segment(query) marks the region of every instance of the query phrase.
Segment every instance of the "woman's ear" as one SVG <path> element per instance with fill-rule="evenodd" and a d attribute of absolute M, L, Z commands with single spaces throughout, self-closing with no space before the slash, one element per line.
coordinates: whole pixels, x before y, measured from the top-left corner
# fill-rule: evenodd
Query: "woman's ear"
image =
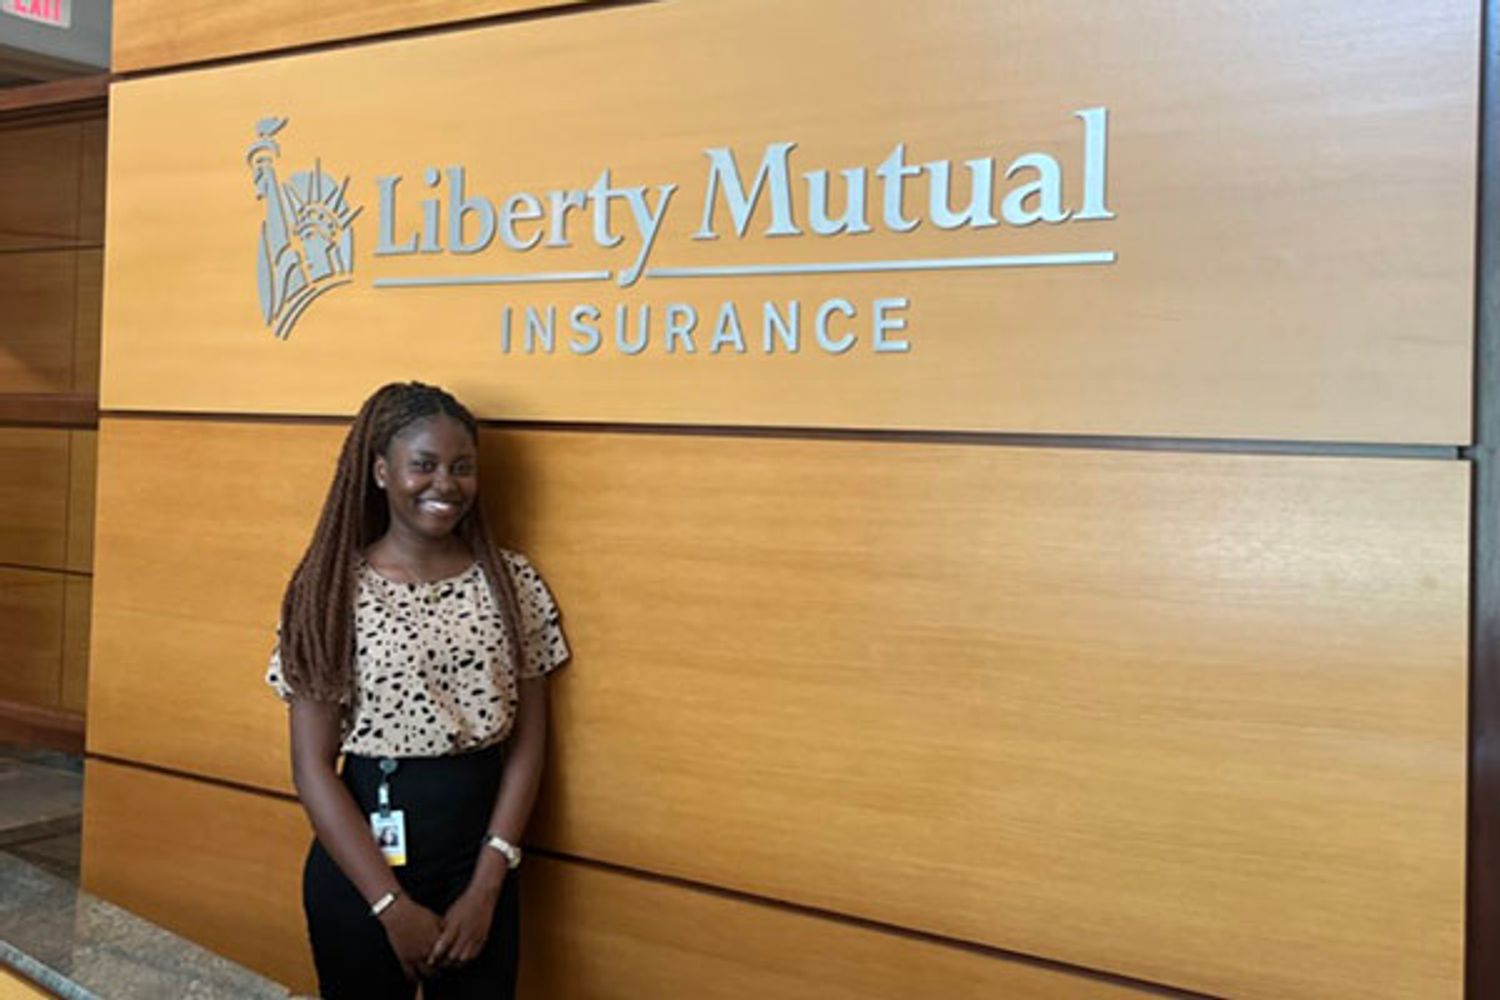
<path fill-rule="evenodd" d="M 386 487 L 388 467 L 384 455 L 377 455 L 374 460 L 372 470 L 375 483 L 378 488 L 384 490 Z"/>

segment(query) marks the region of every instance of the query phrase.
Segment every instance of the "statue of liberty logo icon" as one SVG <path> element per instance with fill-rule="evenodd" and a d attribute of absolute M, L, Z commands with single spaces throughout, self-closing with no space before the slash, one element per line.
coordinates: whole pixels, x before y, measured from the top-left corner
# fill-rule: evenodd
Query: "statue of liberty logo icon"
<path fill-rule="evenodd" d="M 256 125 L 257 138 L 246 154 L 258 200 L 265 205 L 257 261 L 257 280 L 263 321 L 278 339 L 286 339 L 298 318 L 315 299 L 331 289 L 349 283 L 354 264 L 352 222 L 362 209 L 350 207 L 346 199 L 347 175 L 341 183 L 322 171 L 321 162 L 316 160 L 313 170 L 294 173 L 286 183 L 278 180 L 276 165 L 282 149 L 273 137 L 287 124 L 287 118 L 265 118 Z"/>

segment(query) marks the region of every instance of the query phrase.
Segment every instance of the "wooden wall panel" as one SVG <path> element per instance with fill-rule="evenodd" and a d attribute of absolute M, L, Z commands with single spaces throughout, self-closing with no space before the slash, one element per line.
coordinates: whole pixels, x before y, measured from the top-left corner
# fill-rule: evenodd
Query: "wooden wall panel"
<path fill-rule="evenodd" d="M 623 6 L 123 82 L 113 88 L 104 403 L 108 409 L 343 415 L 392 372 L 449 383 L 488 417 L 577 421 L 905 428 L 1461 444 L 1470 437 L 1478 6 L 1469 0 L 1303 3 L 1298 0 L 1002 3 L 951 0 L 922 18 L 898 0 L 725 0 Z M 766 206 L 742 237 L 695 240 L 708 190 L 708 148 L 732 149 L 747 176 L 769 142 L 793 142 L 794 218 L 807 227 L 803 171 L 877 166 L 901 143 L 911 162 L 1011 158 L 1041 150 L 1060 162 L 1070 211 L 1079 210 L 1083 130 L 1075 110 L 1107 105 L 1110 219 L 944 231 L 927 220 L 903 235 L 878 224 L 858 237 L 765 236 Z M 586 188 L 609 167 L 613 185 L 678 185 L 648 261 L 653 269 L 792 266 L 1113 251 L 1111 265 L 723 277 L 650 275 L 637 282 L 485 284 L 548 274 L 629 270 L 642 246 L 616 203 L 619 245 L 602 249 L 578 215 L 567 248 L 376 256 L 381 176 L 404 178 L 390 222 L 393 242 L 412 232 L 426 195 L 446 214 L 447 191 L 423 187 L 425 169 L 464 164 L 469 196 Z M 312 303 L 283 341 L 266 328 L 254 263 L 266 209 L 244 156 L 267 114 L 288 119 L 275 138 L 279 179 L 318 163 L 354 206 L 349 281 Z M 810 316 L 836 296 L 857 304 L 860 346 L 836 357 L 814 347 Z M 763 352 L 763 303 L 800 302 L 805 338 L 800 354 Z M 871 350 L 873 301 L 906 297 L 908 353 Z M 612 347 L 615 309 L 652 308 L 652 346 L 634 357 Z M 665 352 L 662 316 L 668 304 L 691 304 L 701 318 L 695 355 Z M 585 357 L 569 349 L 568 314 L 580 303 L 603 311 L 604 347 Z M 560 316 L 557 353 L 522 353 L 524 308 Z M 708 332 L 726 301 L 738 307 L 748 347 L 710 352 Z M 922 218 L 927 182 L 911 181 L 904 211 Z M 501 353 L 504 309 L 513 310 L 513 352 Z M 377 286 L 402 280 L 466 282 L 449 288 Z M 872 219 L 882 197 L 869 173 Z M 262 4 L 224 7 L 253 17 Z"/>
<path fill-rule="evenodd" d="M 0 213 L 0 250 L 72 244 L 78 236 L 80 124 L 75 120 L 0 127 L 0 190 L 6 193 Z M 0 301 L 9 302 L 9 296 L 0 291 Z"/>
<path fill-rule="evenodd" d="M 100 380 L 101 329 L 103 265 L 103 250 L 84 250 L 77 253 L 77 271 L 75 299 L 72 387 L 74 393 L 98 395 Z"/>
<path fill-rule="evenodd" d="M 113 6 L 113 71 L 131 72 L 180 64 L 457 22 L 485 16 L 567 5 L 578 0 L 339 0 L 312 5 L 291 0 L 261 0 L 253 4 L 225 4 L 209 0 L 120 0 Z"/>
<path fill-rule="evenodd" d="M 102 243 L 104 238 L 106 170 L 108 132 L 107 118 L 102 116 L 80 121 L 78 212 L 78 240 L 83 243 Z"/>
<path fill-rule="evenodd" d="M 85 723 L 81 714 L 63 709 L 42 707 L 23 702 L 0 699 L 0 742 L 51 749 L 76 756 L 82 756 L 85 748 Z"/>
<path fill-rule="evenodd" d="M 520 996 L 525 1000 L 639 1000 L 643 998 L 692 998 L 696 1000 L 908 1000 L 915 997 L 956 1000 L 1130 1000 L 1164 994 L 898 935 L 571 862 L 533 856 L 525 862 L 525 939 Z"/>
<path fill-rule="evenodd" d="M 66 568 L 75 572 L 88 572 L 92 571 L 97 450 L 97 431 L 69 431 L 69 464 L 67 516 Z"/>
<path fill-rule="evenodd" d="M 42 990 L 29 981 L 22 978 L 4 968 L 0 968 L 0 1000 L 48 1000 L 55 995 Z"/>
<path fill-rule="evenodd" d="M 56 707 L 60 698 L 65 578 L 62 574 L 0 567 L 0 700 L 10 700 L 41 707 Z"/>
<path fill-rule="evenodd" d="M 61 679 L 59 705 L 65 710 L 81 714 L 86 711 L 90 628 L 92 581 L 89 577 L 69 576 L 65 584 L 64 627 L 61 667 Z"/>
<path fill-rule="evenodd" d="M 503 483 L 503 503 L 561 598 L 578 660 L 558 685 L 556 754 L 536 840 L 565 851 L 1190 988 L 1244 997 L 1456 997 L 1460 974 L 1464 804 L 1467 467 L 1455 462 L 1016 449 L 976 446 L 529 432 L 486 435 L 486 474 Z M 90 749 L 284 790 L 287 786 L 284 713 L 260 683 L 280 589 L 314 520 L 342 428 L 109 419 L 102 433 Z"/>
<path fill-rule="evenodd" d="M 82 887 L 299 991 L 311 993 L 316 989 L 300 902 L 301 869 L 312 831 L 296 802 L 96 760 L 86 764 L 82 862 Z"/>
<path fill-rule="evenodd" d="M 59 429 L 0 427 L 0 564 L 15 564 L 37 568 L 62 569 L 66 563 L 70 469 L 70 440 L 68 431 Z"/>
<path fill-rule="evenodd" d="M 0 392 L 23 393 L 66 393 L 72 390 L 73 372 L 77 254 L 70 250 L 38 253 L 0 253 L 0 364 Z"/>
<path fill-rule="evenodd" d="M 325 492 L 342 433 L 338 428 L 181 423 L 143 424 L 105 419 L 100 429 L 89 745 L 92 752 L 145 761 L 288 792 L 291 788 L 285 733 L 285 711 L 260 682 L 272 645 L 281 592 L 316 519 L 317 496 Z M 210 578 L 223 600 L 209 616 L 195 600 L 162 617 L 164 604 L 149 588 L 163 582 L 180 598 Z M 266 452 L 236 471 L 232 454 L 248 455 L 269 444 L 275 449 L 275 474 L 266 473 Z M 197 662 L 193 683 L 184 687 L 169 664 L 184 664 Z M 174 451 L 170 463 L 146 456 L 152 440 Z M 202 477 L 188 472 L 194 465 L 216 471 Z"/>
<path fill-rule="evenodd" d="M 879 1000 L 926 996 L 966 1000 L 1003 996 L 1017 1000 L 1129 1000 L 1158 994 L 714 894 L 559 860 L 532 857 L 521 874 L 527 895 L 522 996 L 531 1000 L 633 1000 L 692 996 L 696 1000 Z M 310 833 L 296 802 L 97 760 L 88 764 L 83 878 L 85 887 L 300 990 L 314 988 L 300 909 L 300 870 Z"/>

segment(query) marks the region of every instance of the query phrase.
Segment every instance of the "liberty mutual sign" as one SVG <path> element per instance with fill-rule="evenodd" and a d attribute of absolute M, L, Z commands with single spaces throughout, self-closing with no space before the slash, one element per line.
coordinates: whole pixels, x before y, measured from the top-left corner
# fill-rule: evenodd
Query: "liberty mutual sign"
<path fill-rule="evenodd" d="M 1075 111 L 1082 175 L 1068 183 L 1058 159 L 1038 150 L 1011 157 L 913 162 L 900 141 L 879 162 L 829 165 L 801 162 L 795 141 L 770 142 L 750 155 L 723 146 L 704 149 L 703 197 L 684 201 L 677 178 L 632 184 L 605 164 L 587 184 L 538 190 L 476 191 L 464 164 L 434 164 L 374 177 L 376 228 L 373 256 L 389 262 L 450 257 L 484 262 L 471 273 L 374 277 L 372 287 L 394 292 L 421 288 L 546 285 L 569 289 L 551 302 L 522 305 L 497 302 L 498 348 L 502 354 L 734 354 L 816 351 L 837 355 L 860 349 L 886 355 L 916 350 L 906 315 L 911 300 L 902 294 L 723 301 L 710 309 L 666 297 L 610 302 L 607 288 L 628 289 L 645 284 L 757 276 L 838 275 L 1112 264 L 1116 253 L 1096 245 L 1068 252 L 973 256 L 898 256 L 871 260 L 845 250 L 851 238 L 876 232 L 898 237 L 925 226 L 938 231 L 1057 226 L 1114 219 L 1108 204 L 1108 111 L 1102 106 Z M 352 222 L 360 210 L 347 201 L 348 178 L 338 181 L 318 164 L 283 183 L 276 179 L 273 160 L 280 151 L 273 138 L 286 119 L 267 118 L 248 154 L 257 194 L 265 206 L 258 277 L 264 322 L 281 338 L 318 295 L 353 279 Z M 663 237 L 670 218 L 691 213 L 675 230 L 697 243 L 760 240 L 759 246 L 784 247 L 788 239 L 814 240 L 828 259 L 675 266 Z M 607 269 L 571 265 L 581 250 L 594 259 L 613 250 L 625 266 Z"/>

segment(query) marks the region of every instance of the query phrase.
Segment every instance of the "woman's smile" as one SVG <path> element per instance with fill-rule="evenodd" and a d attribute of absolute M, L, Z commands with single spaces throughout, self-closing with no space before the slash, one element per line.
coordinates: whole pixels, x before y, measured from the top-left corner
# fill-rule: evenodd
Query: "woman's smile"
<path fill-rule="evenodd" d="M 462 506 L 457 500 L 446 500 L 430 498 L 425 498 L 418 501 L 420 507 L 425 511 L 443 516 L 457 514 L 462 510 Z"/>

